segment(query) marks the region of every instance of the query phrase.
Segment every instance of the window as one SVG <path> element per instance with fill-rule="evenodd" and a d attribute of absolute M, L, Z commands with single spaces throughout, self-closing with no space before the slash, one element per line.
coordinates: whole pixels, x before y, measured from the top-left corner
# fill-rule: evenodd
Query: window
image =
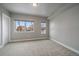
<path fill-rule="evenodd" d="M 33 31 L 33 28 L 34 22 L 30 21 L 16 21 L 16 31 L 22 32 L 27 31 Z"/>
<path fill-rule="evenodd" d="M 46 34 L 46 22 L 41 22 L 41 34 Z"/>

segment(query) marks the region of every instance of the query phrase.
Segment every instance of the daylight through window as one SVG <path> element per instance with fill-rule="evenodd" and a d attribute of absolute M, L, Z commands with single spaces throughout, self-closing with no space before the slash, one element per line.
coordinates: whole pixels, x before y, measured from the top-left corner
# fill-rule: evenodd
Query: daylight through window
<path fill-rule="evenodd" d="M 30 21 L 16 21 L 16 31 L 22 32 L 23 31 L 33 31 L 33 28 L 34 22 Z"/>
<path fill-rule="evenodd" d="M 41 34 L 46 34 L 46 22 L 41 22 Z"/>

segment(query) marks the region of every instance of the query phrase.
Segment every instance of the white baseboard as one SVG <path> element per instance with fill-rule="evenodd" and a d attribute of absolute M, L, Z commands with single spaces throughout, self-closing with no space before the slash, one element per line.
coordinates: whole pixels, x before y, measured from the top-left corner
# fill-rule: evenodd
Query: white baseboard
<path fill-rule="evenodd" d="M 62 43 L 54 39 L 53 40 L 53 41 L 65 47 L 66 48 L 67 48 L 76 53 L 79 54 L 79 51 L 73 48 Z M 51 40 L 52 40 L 52 39 L 51 38 Z"/>
<path fill-rule="evenodd" d="M 8 42 L 14 42 L 23 41 L 27 41 L 36 40 L 47 39 L 49 38 L 47 37 L 43 37 L 45 38 L 37 38 L 27 39 L 23 39 L 11 40 Z"/>

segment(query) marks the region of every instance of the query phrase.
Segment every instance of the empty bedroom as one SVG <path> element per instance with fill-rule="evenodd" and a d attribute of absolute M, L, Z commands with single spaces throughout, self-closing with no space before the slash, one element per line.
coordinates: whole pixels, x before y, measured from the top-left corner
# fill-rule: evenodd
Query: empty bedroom
<path fill-rule="evenodd" d="M 79 56 L 79 4 L 77 3 L 0 3 L 0 56 Z"/>

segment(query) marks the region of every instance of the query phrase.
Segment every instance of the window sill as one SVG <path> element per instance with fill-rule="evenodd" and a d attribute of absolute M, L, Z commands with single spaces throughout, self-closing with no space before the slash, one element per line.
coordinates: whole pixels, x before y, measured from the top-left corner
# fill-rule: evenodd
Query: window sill
<path fill-rule="evenodd" d="M 15 33 L 30 33 L 35 31 L 22 31 L 24 32 L 15 31 Z"/>

